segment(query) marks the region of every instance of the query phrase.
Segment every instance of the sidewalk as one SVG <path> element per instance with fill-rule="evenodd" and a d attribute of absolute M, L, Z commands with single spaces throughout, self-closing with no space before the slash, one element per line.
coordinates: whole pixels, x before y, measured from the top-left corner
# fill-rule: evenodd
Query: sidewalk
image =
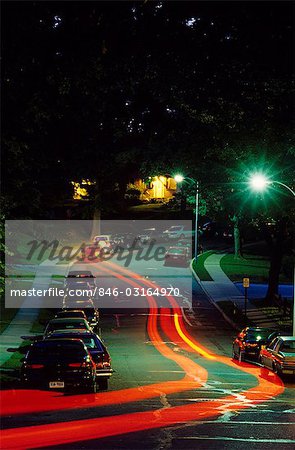
<path fill-rule="evenodd" d="M 32 297 L 25 297 L 22 307 L 17 313 L 11 322 L 0 336 L 0 368 L 9 358 L 10 360 L 12 354 L 6 351 L 9 348 L 18 348 L 23 341 L 21 338 L 22 335 L 34 335 L 30 331 L 34 322 L 37 320 L 39 313 L 39 309 L 33 304 Z M 54 270 L 56 274 L 64 274 L 64 265 L 56 265 L 56 262 L 51 262 L 45 261 L 38 266 L 38 276 L 36 276 L 32 287 L 39 289 L 47 289 L 51 281 L 51 276 L 50 267 L 54 266 Z"/>
<path fill-rule="evenodd" d="M 195 276 L 209 298 L 216 306 L 228 322 L 236 329 L 242 328 L 236 324 L 229 318 L 225 314 L 218 304 L 221 301 L 230 301 L 235 304 L 240 311 L 244 311 L 244 296 L 238 288 L 227 276 L 220 267 L 220 261 L 225 254 L 212 254 L 205 260 L 204 265 L 205 269 L 207 270 L 213 281 L 200 281 L 193 270 L 194 276 Z M 278 329 L 280 326 L 278 322 L 280 315 L 278 314 L 267 315 L 267 308 L 262 306 L 260 307 L 255 306 L 252 302 L 248 301 L 247 304 L 247 318 L 257 326 L 265 327 L 274 329 Z M 279 309 L 274 307 L 274 309 Z"/>

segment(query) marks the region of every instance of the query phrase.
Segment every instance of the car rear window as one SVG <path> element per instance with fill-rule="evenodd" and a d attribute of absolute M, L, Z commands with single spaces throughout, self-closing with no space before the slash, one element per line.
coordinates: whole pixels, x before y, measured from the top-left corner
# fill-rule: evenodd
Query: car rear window
<path fill-rule="evenodd" d="M 170 249 L 169 248 L 168 253 L 173 254 L 183 254 L 184 252 L 184 250 L 180 248 L 172 248 L 174 249 Z"/>
<path fill-rule="evenodd" d="M 59 318 L 60 317 L 67 317 L 71 318 L 78 317 L 78 318 L 80 317 L 84 317 L 83 312 L 61 312 L 57 314 Z"/>
<path fill-rule="evenodd" d="M 47 331 L 50 331 L 60 329 L 82 329 L 86 329 L 87 328 L 85 322 L 83 321 L 77 321 L 73 322 L 60 322 L 52 323 L 48 325 Z"/>
<path fill-rule="evenodd" d="M 87 354 L 85 348 L 81 343 L 77 342 L 67 342 L 57 343 L 53 341 L 44 342 L 40 343 L 32 348 L 29 352 L 28 359 L 38 358 L 57 357 L 61 356 L 65 358 L 73 358 L 71 357 L 83 358 Z"/>
<path fill-rule="evenodd" d="M 252 330 L 248 332 L 246 337 L 248 338 L 246 339 L 251 339 L 259 341 L 259 340 L 263 340 L 267 339 L 270 335 L 271 332 L 270 331 L 262 330 L 252 331 Z"/>

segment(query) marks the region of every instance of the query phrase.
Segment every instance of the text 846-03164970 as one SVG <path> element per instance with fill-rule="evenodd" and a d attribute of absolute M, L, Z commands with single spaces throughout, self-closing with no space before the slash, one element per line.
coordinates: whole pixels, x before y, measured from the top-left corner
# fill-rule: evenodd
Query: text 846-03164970
<path fill-rule="evenodd" d="M 152 288 L 145 288 L 129 287 L 123 290 L 119 290 L 118 288 L 97 288 L 97 294 L 99 297 L 108 296 L 112 296 L 116 297 L 120 294 L 124 294 L 128 297 L 132 296 L 136 297 L 141 296 L 145 297 L 150 296 L 165 297 L 173 296 L 177 297 L 180 296 L 180 292 L 179 288 L 172 287 Z"/>

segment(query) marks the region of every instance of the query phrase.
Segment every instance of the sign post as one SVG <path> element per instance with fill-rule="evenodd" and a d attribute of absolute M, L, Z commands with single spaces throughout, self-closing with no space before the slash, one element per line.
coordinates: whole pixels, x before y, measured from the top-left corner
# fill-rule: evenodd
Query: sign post
<path fill-rule="evenodd" d="M 244 313 L 246 318 L 247 316 L 247 307 L 248 293 L 248 289 L 250 285 L 249 278 L 243 278 L 244 296 Z"/>

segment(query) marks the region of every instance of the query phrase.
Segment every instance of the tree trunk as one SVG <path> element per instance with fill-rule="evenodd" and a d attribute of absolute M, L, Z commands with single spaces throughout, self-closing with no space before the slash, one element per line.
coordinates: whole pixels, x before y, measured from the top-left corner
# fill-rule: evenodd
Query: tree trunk
<path fill-rule="evenodd" d="M 270 262 L 269 278 L 268 283 L 268 288 L 266 296 L 266 300 L 269 304 L 273 303 L 273 302 L 275 298 L 278 294 L 279 278 L 282 260 L 283 254 L 282 248 L 277 245 L 275 245 L 272 250 L 272 252 Z"/>
<path fill-rule="evenodd" d="M 268 285 L 268 289 L 266 295 L 265 300 L 270 304 L 274 302 L 276 296 L 278 296 L 279 278 L 280 273 L 282 264 L 283 257 L 288 247 L 288 233 L 287 228 L 288 218 L 283 218 L 279 221 L 277 230 L 275 236 L 271 236 L 270 233 L 266 234 L 267 241 L 269 245 L 270 249 L 270 265 Z M 292 248 L 290 243 L 289 242 L 290 248 Z"/>
<path fill-rule="evenodd" d="M 91 236 L 91 240 L 92 242 L 95 236 L 100 234 L 101 232 L 101 194 L 101 187 L 97 180 L 96 189 L 96 194 L 94 200 L 93 220 L 92 225 Z"/>
<path fill-rule="evenodd" d="M 234 249 L 235 253 L 234 255 L 235 259 L 241 258 L 242 254 L 241 253 L 241 246 L 240 233 L 238 225 L 235 225 L 234 228 Z"/>
<path fill-rule="evenodd" d="M 181 215 L 183 215 L 185 213 L 186 209 L 186 204 L 187 200 L 186 195 L 182 193 L 181 196 L 181 206 L 180 204 Z"/>
<path fill-rule="evenodd" d="M 230 219 L 233 224 L 234 228 L 234 258 L 237 259 L 241 258 L 242 254 L 241 253 L 241 242 L 239 226 L 239 216 L 236 214 L 234 214 Z"/>
<path fill-rule="evenodd" d="M 94 208 L 94 209 L 92 225 L 91 236 L 91 240 L 92 242 L 95 236 L 100 234 L 101 233 L 101 229 L 100 224 L 101 226 L 101 212 L 99 208 L 97 207 Z"/>

